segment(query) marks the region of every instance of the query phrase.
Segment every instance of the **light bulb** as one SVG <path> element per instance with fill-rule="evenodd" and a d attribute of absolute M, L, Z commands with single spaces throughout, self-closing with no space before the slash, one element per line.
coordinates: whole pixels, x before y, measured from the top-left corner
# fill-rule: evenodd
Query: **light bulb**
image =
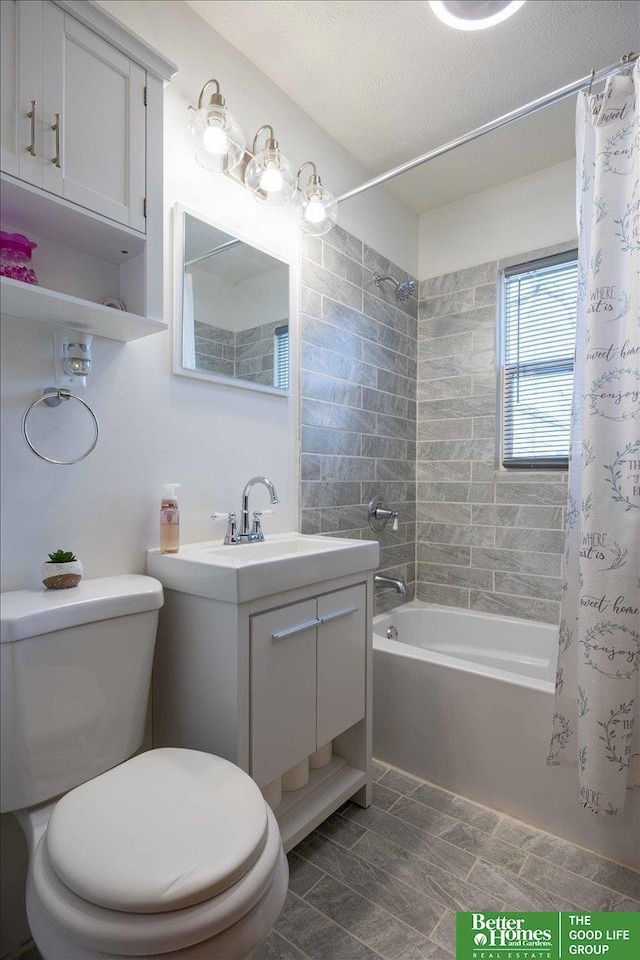
<path fill-rule="evenodd" d="M 277 142 L 273 138 L 269 138 L 266 148 L 255 155 L 247 165 L 244 176 L 245 186 L 256 202 L 269 207 L 277 207 L 286 205 L 296 193 L 296 176 L 290 163 L 279 150 Z"/>
<path fill-rule="evenodd" d="M 215 155 L 224 155 L 228 149 L 228 139 L 226 134 L 220 126 L 216 125 L 210 125 L 205 129 L 203 137 L 203 145 L 206 151 Z"/>
<path fill-rule="evenodd" d="M 262 172 L 260 179 L 260 187 L 267 192 L 273 192 L 281 190 L 283 186 L 283 176 L 279 169 L 273 167 L 269 167 Z"/>
<path fill-rule="evenodd" d="M 317 224 L 323 221 L 326 216 L 326 212 L 320 197 L 314 196 L 309 199 L 304 211 L 304 219 L 311 223 Z"/>
<path fill-rule="evenodd" d="M 334 197 L 323 187 L 319 177 L 314 174 L 309 184 L 302 192 L 300 228 L 306 233 L 310 235 L 320 236 L 326 233 L 331 229 L 337 218 L 337 203 Z"/>

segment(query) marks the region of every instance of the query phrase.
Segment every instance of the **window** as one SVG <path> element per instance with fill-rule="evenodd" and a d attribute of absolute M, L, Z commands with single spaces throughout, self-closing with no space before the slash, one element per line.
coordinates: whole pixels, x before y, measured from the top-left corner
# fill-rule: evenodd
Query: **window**
<path fill-rule="evenodd" d="M 569 449 L 577 300 L 577 270 L 576 251 L 524 264 L 505 270 L 502 384 L 502 462 L 505 467 L 567 467 Z"/>
<path fill-rule="evenodd" d="M 288 325 L 283 325 L 275 329 L 274 335 L 275 339 L 274 350 L 275 354 L 274 371 L 274 385 L 282 389 L 289 389 L 289 330 Z"/>

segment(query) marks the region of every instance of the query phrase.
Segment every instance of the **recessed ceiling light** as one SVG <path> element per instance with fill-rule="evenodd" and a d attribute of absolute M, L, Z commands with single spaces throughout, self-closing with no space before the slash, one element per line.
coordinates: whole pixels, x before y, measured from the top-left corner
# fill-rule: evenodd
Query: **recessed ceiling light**
<path fill-rule="evenodd" d="M 491 27 L 505 20 L 523 6 L 525 0 L 429 0 L 429 4 L 436 16 L 443 22 L 452 27 L 463 30 L 479 30 Z"/>

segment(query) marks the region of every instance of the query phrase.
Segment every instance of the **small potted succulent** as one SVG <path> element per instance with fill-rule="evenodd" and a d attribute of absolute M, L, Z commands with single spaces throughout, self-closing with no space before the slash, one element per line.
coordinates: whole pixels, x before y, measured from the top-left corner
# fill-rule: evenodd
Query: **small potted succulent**
<path fill-rule="evenodd" d="M 49 561 L 43 562 L 41 571 L 42 581 L 46 589 L 64 589 L 77 586 L 82 577 L 83 571 L 82 563 L 76 558 L 72 551 L 64 551 L 59 548 L 56 552 L 49 554 Z"/>

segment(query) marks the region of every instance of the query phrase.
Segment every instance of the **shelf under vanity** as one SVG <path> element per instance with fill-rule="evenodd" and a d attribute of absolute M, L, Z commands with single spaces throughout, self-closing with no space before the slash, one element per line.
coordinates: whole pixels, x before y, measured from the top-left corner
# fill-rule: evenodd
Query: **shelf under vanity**
<path fill-rule="evenodd" d="M 279 825 L 285 852 L 289 851 L 313 829 L 326 819 L 345 801 L 367 783 L 367 776 L 365 772 L 351 765 L 343 758 L 334 754 L 330 762 L 326 767 L 310 771 L 308 784 L 301 789 L 283 793 L 281 802 L 274 811 Z"/>

